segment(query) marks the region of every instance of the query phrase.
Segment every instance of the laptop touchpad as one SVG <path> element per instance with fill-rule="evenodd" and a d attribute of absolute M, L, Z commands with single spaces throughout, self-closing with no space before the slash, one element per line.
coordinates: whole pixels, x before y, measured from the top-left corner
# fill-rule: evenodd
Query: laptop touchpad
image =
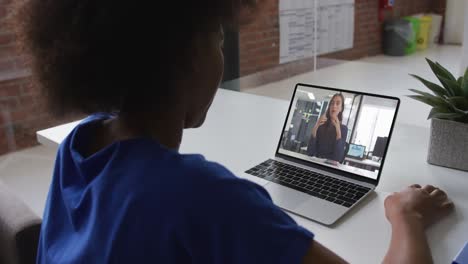
<path fill-rule="evenodd" d="M 286 209 L 293 210 L 297 209 L 300 205 L 310 199 L 310 196 L 308 195 L 280 185 L 272 182 L 263 187 L 268 191 L 268 192 L 272 198 L 273 202 L 277 205 L 281 207 Z"/>

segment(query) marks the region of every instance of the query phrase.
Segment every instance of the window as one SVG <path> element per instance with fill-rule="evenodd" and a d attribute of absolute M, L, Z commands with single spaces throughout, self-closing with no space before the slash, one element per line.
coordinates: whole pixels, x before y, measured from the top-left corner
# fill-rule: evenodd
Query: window
<path fill-rule="evenodd" d="M 395 111 L 394 109 L 379 106 L 369 105 L 363 105 L 357 126 L 356 135 L 354 142 L 360 145 L 364 145 L 368 151 L 372 151 L 374 147 L 377 137 L 388 137 L 391 127 L 392 122 L 388 122 L 393 119 Z"/>

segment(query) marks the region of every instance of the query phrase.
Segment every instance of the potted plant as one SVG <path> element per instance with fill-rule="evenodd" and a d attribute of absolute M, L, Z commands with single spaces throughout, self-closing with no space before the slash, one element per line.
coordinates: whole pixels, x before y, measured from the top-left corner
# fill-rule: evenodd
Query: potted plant
<path fill-rule="evenodd" d="M 443 166 L 468 171 L 468 67 L 463 76 L 456 78 L 445 68 L 441 65 L 430 60 L 426 59 L 433 72 L 439 80 L 441 85 L 429 81 L 415 75 L 411 75 L 425 85 L 432 93 L 411 89 L 409 90 L 417 94 L 408 96 L 433 107 L 427 119 L 431 119 L 431 128 L 428 158 L 428 162 L 435 165 Z"/>

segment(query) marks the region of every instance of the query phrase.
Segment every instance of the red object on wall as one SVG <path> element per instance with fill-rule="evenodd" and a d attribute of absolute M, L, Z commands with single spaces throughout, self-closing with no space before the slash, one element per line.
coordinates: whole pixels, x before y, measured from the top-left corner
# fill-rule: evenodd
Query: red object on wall
<path fill-rule="evenodd" d="M 392 11 L 394 4 L 394 0 L 378 0 L 380 1 L 379 8 L 379 21 L 382 22 L 384 21 L 385 15 L 385 11 L 388 10 Z"/>

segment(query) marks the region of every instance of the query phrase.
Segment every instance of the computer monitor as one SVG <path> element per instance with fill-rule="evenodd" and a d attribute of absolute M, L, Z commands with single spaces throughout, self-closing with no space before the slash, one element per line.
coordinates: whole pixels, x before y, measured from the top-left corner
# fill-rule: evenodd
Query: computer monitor
<path fill-rule="evenodd" d="M 378 157 L 382 158 L 385 152 L 385 150 L 387 143 L 388 137 L 377 137 L 377 138 L 372 154 L 372 156 Z"/>
<path fill-rule="evenodd" d="M 349 144 L 349 148 L 347 153 L 347 157 L 358 159 L 364 159 L 366 147 L 362 145 L 353 144 Z"/>

